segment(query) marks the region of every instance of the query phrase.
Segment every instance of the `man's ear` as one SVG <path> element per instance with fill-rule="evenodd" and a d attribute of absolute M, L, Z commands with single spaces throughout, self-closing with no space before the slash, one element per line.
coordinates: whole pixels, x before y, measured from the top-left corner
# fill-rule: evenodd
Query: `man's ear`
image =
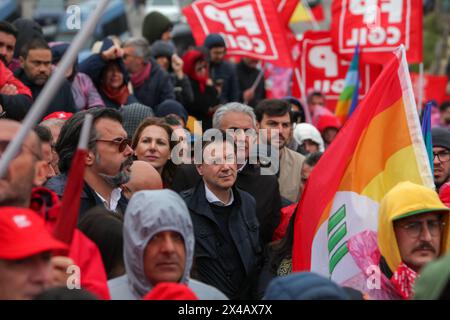
<path fill-rule="evenodd" d="M 201 177 L 202 175 L 203 177 L 203 165 L 201 164 L 197 165 L 196 166 L 197 171 Z"/>
<path fill-rule="evenodd" d="M 22 69 L 24 68 L 25 60 L 22 56 L 19 56 L 20 65 Z"/>
<path fill-rule="evenodd" d="M 35 169 L 33 182 L 33 186 L 38 187 L 42 186 L 46 183 L 47 179 L 47 172 L 48 174 L 47 168 L 48 164 L 43 160 L 40 160 L 35 163 Z"/>
<path fill-rule="evenodd" d="M 92 167 L 95 162 L 95 156 L 94 152 L 90 151 L 88 151 L 88 152 L 85 159 L 85 165 L 88 167 Z"/>

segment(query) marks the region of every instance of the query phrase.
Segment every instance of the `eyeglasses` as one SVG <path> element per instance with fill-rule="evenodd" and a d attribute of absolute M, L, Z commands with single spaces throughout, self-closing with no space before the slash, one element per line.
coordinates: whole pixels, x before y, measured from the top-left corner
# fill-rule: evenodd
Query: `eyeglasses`
<path fill-rule="evenodd" d="M 9 140 L 0 140 L 0 158 L 2 157 L 10 142 Z M 23 144 L 22 147 L 25 147 L 37 160 L 41 160 L 42 159 L 40 155 L 35 152 L 32 148 L 25 144 Z M 13 159 L 16 159 L 21 153 L 22 152 L 18 152 Z"/>
<path fill-rule="evenodd" d="M 424 227 L 424 223 L 426 223 L 429 233 L 434 237 L 439 236 L 441 233 L 445 224 L 443 221 L 439 220 L 432 220 L 428 221 L 420 222 L 418 221 L 409 223 L 402 225 L 398 226 L 406 230 L 407 234 L 411 237 L 414 238 L 418 238 L 421 234 L 423 231 Z"/>
<path fill-rule="evenodd" d="M 115 140 L 108 140 L 98 139 L 94 141 L 99 142 L 106 142 L 113 143 L 117 145 L 118 145 L 118 150 L 119 152 L 123 152 L 126 148 L 128 145 L 131 149 L 131 140 L 127 138 L 123 138 L 125 139 Z"/>
<path fill-rule="evenodd" d="M 450 159 L 450 152 L 447 152 L 443 151 L 445 152 L 433 153 L 433 162 L 436 156 L 437 156 L 439 161 L 442 163 L 444 162 L 448 162 Z"/>

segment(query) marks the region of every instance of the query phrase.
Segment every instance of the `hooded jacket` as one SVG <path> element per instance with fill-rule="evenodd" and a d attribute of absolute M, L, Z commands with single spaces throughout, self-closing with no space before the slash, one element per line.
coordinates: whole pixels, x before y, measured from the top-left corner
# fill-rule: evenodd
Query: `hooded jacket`
<path fill-rule="evenodd" d="M 78 67 L 78 71 L 82 73 L 87 74 L 95 85 L 105 105 L 112 108 L 118 109 L 122 106 L 117 103 L 113 101 L 107 97 L 105 93 L 100 89 L 101 84 L 101 80 L 103 73 L 108 66 L 108 64 L 113 62 L 117 63 L 122 74 L 123 74 L 124 84 L 127 85 L 129 81 L 129 76 L 126 70 L 122 59 L 117 59 L 113 61 L 107 61 L 103 60 L 100 53 L 94 53 L 81 63 L 80 63 Z M 113 41 L 108 38 L 103 40 L 100 52 L 104 52 L 114 45 Z M 135 96 L 129 93 L 127 100 L 124 104 L 125 105 L 138 102 Z"/>
<path fill-rule="evenodd" d="M 300 123 L 295 126 L 294 132 L 293 134 L 294 138 L 299 145 L 302 145 L 305 140 L 311 140 L 317 144 L 319 145 L 319 150 L 320 152 L 324 152 L 325 148 L 324 147 L 324 142 L 322 137 L 319 131 L 313 125 L 306 123 Z"/>
<path fill-rule="evenodd" d="M 445 213 L 444 220 L 445 224 L 443 233 L 441 239 L 441 252 L 445 253 L 450 249 L 449 228 L 449 209 L 441 202 L 436 192 L 429 188 L 406 181 L 398 184 L 387 193 L 381 202 L 379 210 L 378 239 L 378 243 L 381 255 L 383 256 L 390 270 L 394 272 L 402 262 L 398 246 L 394 229 L 394 221 L 410 216 L 427 212 L 433 212 L 433 211 Z"/>
<path fill-rule="evenodd" d="M 184 239 L 186 256 L 184 273 L 179 282 L 187 284 L 200 299 L 227 299 L 220 291 L 212 287 L 189 278 L 190 271 L 192 266 L 194 251 L 194 241 L 193 225 L 186 206 L 182 199 L 175 192 L 168 190 L 138 191 L 131 199 L 128 205 L 124 222 L 124 258 L 126 275 L 109 281 L 109 285 L 112 299 L 121 300 L 139 300 L 152 290 L 153 286 L 146 277 L 144 271 L 144 252 L 149 241 L 157 233 L 168 230 L 178 232 Z"/>

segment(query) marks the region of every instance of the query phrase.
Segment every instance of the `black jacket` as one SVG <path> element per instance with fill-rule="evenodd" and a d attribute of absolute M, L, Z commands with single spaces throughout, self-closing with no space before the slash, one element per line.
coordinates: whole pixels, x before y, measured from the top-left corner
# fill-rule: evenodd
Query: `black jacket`
<path fill-rule="evenodd" d="M 189 79 L 191 83 L 191 87 L 193 92 L 194 99 L 192 103 L 185 106 L 190 115 L 194 116 L 198 120 L 203 122 L 202 126 L 204 131 L 212 127 L 212 117 L 208 112 L 209 108 L 214 107 L 220 104 L 217 90 L 212 86 L 206 85 L 204 92 L 201 92 L 199 83 L 195 80 Z"/>
<path fill-rule="evenodd" d="M 256 217 L 254 197 L 244 191 L 233 187 L 234 200 L 228 222 L 228 229 L 231 239 L 227 239 L 224 235 L 206 198 L 204 184 L 202 180 L 192 189 L 182 192 L 181 196 L 185 200 L 193 222 L 195 238 L 195 249 L 193 267 L 195 271 L 193 276 L 204 282 L 217 288 L 223 292 L 231 299 L 251 299 L 255 297 L 256 292 L 257 276 L 261 267 L 262 251 L 259 235 L 259 225 Z M 240 260 L 234 260 L 226 254 L 226 247 L 234 244 L 239 254 Z M 233 273 L 242 270 L 246 274 L 236 275 L 243 280 L 238 283 L 230 283 L 230 279 L 237 279 Z"/>
<path fill-rule="evenodd" d="M 260 234 L 262 242 L 265 245 L 271 241 L 274 232 L 280 221 L 281 199 L 279 189 L 278 178 L 274 175 L 261 175 L 259 166 L 247 164 L 242 171 L 238 173 L 236 184 L 237 187 L 251 194 L 256 199 L 256 212 L 260 227 Z M 201 178 L 194 165 L 178 165 L 172 185 L 172 189 L 177 192 L 189 189 L 196 185 Z"/>
<path fill-rule="evenodd" d="M 172 81 L 169 74 L 161 68 L 155 60 L 151 59 L 151 65 L 150 76 L 145 81 L 143 85 L 138 88 L 134 87 L 135 92 L 134 93 L 139 102 L 156 110 L 157 106 L 167 99 L 175 99 L 175 95 L 173 86 Z"/>
<path fill-rule="evenodd" d="M 240 61 L 236 68 L 237 75 L 239 83 L 239 101 L 243 102 L 243 95 L 244 91 L 252 87 L 254 83 L 257 79 L 261 71 L 261 70 L 253 68 L 248 67 L 243 61 Z M 257 85 L 255 89 L 255 93 L 254 98 L 247 104 L 250 106 L 255 107 L 258 102 L 264 99 L 266 95 L 265 86 L 265 81 L 263 76 Z"/>
<path fill-rule="evenodd" d="M 220 63 L 210 63 L 210 74 L 213 81 L 215 82 L 222 79 L 223 83 L 222 92 L 220 98 L 220 103 L 223 104 L 230 102 L 237 102 L 239 98 L 239 93 L 238 80 L 236 71 L 235 66 L 233 63 L 227 61 L 223 61 Z"/>
<path fill-rule="evenodd" d="M 50 103 L 46 111 L 43 115 L 43 117 L 54 112 L 59 111 L 69 112 L 73 113 L 77 112 L 76 106 L 73 98 L 71 86 L 70 82 L 64 79 L 62 84 L 53 99 Z M 30 81 L 26 75 L 24 69 L 19 69 L 14 73 L 16 78 L 20 80 L 24 84 L 31 90 L 33 99 L 36 100 L 42 90 L 44 86 L 39 86 Z"/>
<path fill-rule="evenodd" d="M 97 195 L 93 189 L 85 182 L 80 198 L 81 198 L 79 214 L 79 220 L 83 217 L 86 212 L 90 209 L 97 206 L 104 206 L 103 202 Z M 61 199 L 63 196 L 67 181 L 67 174 L 60 174 L 48 180 L 45 186 L 49 189 L 54 191 Z M 128 201 L 123 195 L 119 201 L 118 206 L 118 212 L 117 214 L 119 218 L 123 218 L 128 202 Z"/>

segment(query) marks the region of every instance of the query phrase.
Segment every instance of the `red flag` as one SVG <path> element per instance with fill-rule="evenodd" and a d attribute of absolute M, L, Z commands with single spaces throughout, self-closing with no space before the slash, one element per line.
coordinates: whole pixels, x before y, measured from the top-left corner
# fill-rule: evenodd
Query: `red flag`
<path fill-rule="evenodd" d="M 445 101 L 446 89 L 448 80 L 447 76 L 424 75 L 423 84 L 423 97 L 422 104 L 427 102 L 431 100 L 435 100 L 439 104 Z M 411 73 L 411 78 L 416 99 L 417 100 L 419 96 L 419 74 L 415 73 Z"/>
<path fill-rule="evenodd" d="M 422 49 L 422 21 L 423 15 L 422 0 L 342 0 L 334 0 L 332 4 L 332 24 L 331 29 L 335 50 L 346 59 L 350 60 L 356 46 L 359 42 L 361 50 L 361 61 L 380 64 L 386 63 L 394 49 L 402 44 L 406 47 L 407 61 L 411 63 L 421 63 L 423 58 Z"/>
<path fill-rule="evenodd" d="M 71 168 L 68 176 L 67 183 L 62 199 L 61 212 L 56 223 L 54 230 L 54 236 L 59 240 L 67 244 L 71 244 L 73 236 L 78 220 L 81 193 L 84 185 L 84 177 L 85 161 L 87 153 L 87 150 L 78 149 L 76 152 L 71 164 Z"/>
<path fill-rule="evenodd" d="M 273 0 L 242 0 L 238 1 L 228 0 L 198 0 L 182 10 L 186 17 L 196 41 L 197 45 L 203 45 L 204 40 L 209 33 L 218 33 L 222 35 L 227 45 L 227 52 L 229 55 L 246 56 L 276 64 L 280 66 L 291 67 L 290 49 L 286 39 L 286 32 L 285 27 L 281 22 L 274 6 Z"/>
<path fill-rule="evenodd" d="M 321 92 L 325 95 L 327 103 L 327 108 L 334 112 L 336 104 L 345 85 L 345 78 L 351 62 L 340 59 L 333 49 L 331 35 L 329 31 L 306 31 L 303 39 L 300 43 L 300 55 L 294 68 L 292 94 L 298 97 L 303 97 L 300 87 L 302 85 L 306 95 L 313 91 L 317 91 Z M 373 65 L 366 65 L 360 64 L 360 77 L 359 100 L 363 99 L 381 71 L 379 66 Z"/>
<path fill-rule="evenodd" d="M 299 0 L 274 0 L 276 6 L 277 12 L 278 12 L 281 19 L 286 26 L 289 25 L 290 20 L 296 8 L 299 3 Z"/>

